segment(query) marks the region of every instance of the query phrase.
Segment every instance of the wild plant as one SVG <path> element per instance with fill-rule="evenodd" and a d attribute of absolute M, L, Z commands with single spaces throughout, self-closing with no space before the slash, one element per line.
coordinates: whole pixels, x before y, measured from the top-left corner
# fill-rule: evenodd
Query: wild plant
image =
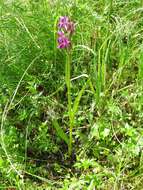
<path fill-rule="evenodd" d="M 68 145 L 68 153 L 70 157 L 72 153 L 73 141 L 73 130 L 75 117 L 76 111 L 77 113 L 79 103 L 86 86 L 86 84 L 83 86 L 78 95 L 75 99 L 73 103 L 72 101 L 71 86 L 71 73 L 72 55 L 72 37 L 75 31 L 75 28 L 76 24 L 72 21 L 71 21 L 69 17 L 65 16 L 61 16 L 58 23 L 58 34 L 57 32 L 58 38 L 58 48 L 60 49 L 64 49 L 66 54 L 65 74 L 65 81 L 67 89 L 67 98 L 68 104 L 67 102 L 68 108 L 69 126 L 69 138 L 66 137 L 63 131 L 62 131 L 59 128 L 57 123 L 55 124 L 56 128 L 58 127 L 57 131 L 60 130 L 61 132 L 62 133 L 60 133 L 62 137 L 66 142 Z"/>

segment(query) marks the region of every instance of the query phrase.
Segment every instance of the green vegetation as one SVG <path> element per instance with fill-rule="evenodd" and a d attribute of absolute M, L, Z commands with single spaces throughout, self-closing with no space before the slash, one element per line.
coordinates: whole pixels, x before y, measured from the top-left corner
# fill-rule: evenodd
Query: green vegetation
<path fill-rule="evenodd" d="M 137 0 L 51 0 L 0 0 L 0 122 L 0 189 L 53 190 L 121 190 L 143 190 L 143 183 L 143 0 Z M 72 58 L 67 66 L 67 55 L 65 51 L 57 48 L 57 22 L 60 16 L 66 16 L 71 18 L 76 24 L 76 29 L 72 39 Z"/>

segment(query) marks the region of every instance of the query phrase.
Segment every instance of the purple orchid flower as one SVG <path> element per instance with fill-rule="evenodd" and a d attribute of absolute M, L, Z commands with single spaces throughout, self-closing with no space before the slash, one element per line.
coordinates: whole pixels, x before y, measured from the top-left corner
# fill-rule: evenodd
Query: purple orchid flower
<path fill-rule="evenodd" d="M 66 32 L 73 33 L 75 29 L 75 23 L 71 21 L 70 21 L 69 17 L 65 16 L 61 16 L 63 17 L 60 17 L 58 26 L 60 30 L 61 29 L 64 29 Z"/>
<path fill-rule="evenodd" d="M 58 26 L 61 30 L 62 28 L 66 30 L 67 30 L 69 22 L 69 18 L 66 16 L 61 16 L 59 20 L 59 22 Z"/>
<path fill-rule="evenodd" d="M 60 31 L 58 33 L 58 48 L 63 49 L 64 48 L 68 48 L 69 47 L 71 43 L 69 39 L 68 40 L 68 36 L 67 38 L 64 33 Z"/>
<path fill-rule="evenodd" d="M 65 16 L 61 16 L 59 19 L 58 26 L 59 31 L 58 32 L 58 48 L 62 49 L 71 47 L 71 39 L 72 35 L 75 30 L 75 23 L 70 20 L 69 17 Z"/>
<path fill-rule="evenodd" d="M 60 31 L 57 32 L 58 36 L 58 37 L 62 37 L 65 36 L 64 32 Z"/>

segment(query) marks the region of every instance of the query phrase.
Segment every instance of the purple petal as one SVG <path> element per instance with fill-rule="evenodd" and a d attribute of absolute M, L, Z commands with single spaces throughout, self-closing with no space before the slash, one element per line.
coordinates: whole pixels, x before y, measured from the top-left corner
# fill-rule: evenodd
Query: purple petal
<path fill-rule="evenodd" d="M 64 35 L 64 33 L 62 31 L 58 31 L 57 33 L 59 37 L 65 36 Z"/>

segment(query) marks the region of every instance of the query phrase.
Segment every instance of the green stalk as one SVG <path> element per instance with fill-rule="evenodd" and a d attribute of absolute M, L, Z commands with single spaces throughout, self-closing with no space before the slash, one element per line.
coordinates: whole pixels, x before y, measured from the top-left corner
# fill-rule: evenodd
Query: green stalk
<path fill-rule="evenodd" d="M 72 136 L 73 124 L 72 113 L 72 109 L 71 105 L 72 107 L 71 103 L 72 105 L 71 96 L 71 83 L 70 79 L 71 75 L 70 72 L 71 74 L 71 52 L 72 51 L 68 50 L 66 60 L 66 66 L 65 66 L 66 68 L 65 77 L 67 88 L 68 103 L 68 107 L 69 123 L 69 143 L 68 150 L 69 156 L 71 156 L 72 150 Z"/>

